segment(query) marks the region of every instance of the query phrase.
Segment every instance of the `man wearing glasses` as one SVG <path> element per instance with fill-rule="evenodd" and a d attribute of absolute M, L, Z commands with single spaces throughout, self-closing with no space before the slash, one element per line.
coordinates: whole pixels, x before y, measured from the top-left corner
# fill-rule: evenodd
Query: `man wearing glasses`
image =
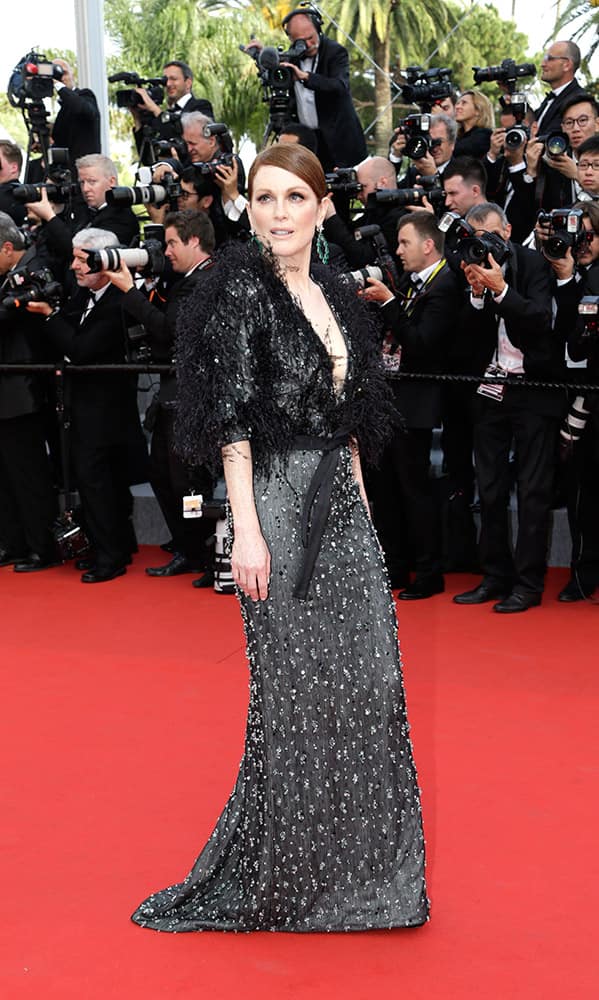
<path fill-rule="evenodd" d="M 575 74 L 580 65 L 581 55 L 579 47 L 571 41 L 555 41 L 543 56 L 541 67 L 541 80 L 551 88 L 535 114 L 535 118 L 539 126 L 539 132 L 545 133 L 559 129 L 566 103 L 583 90 L 575 78 Z"/>
<path fill-rule="evenodd" d="M 570 205 L 581 197 L 582 191 L 578 169 L 579 151 L 584 143 L 597 134 L 599 126 L 599 106 L 591 94 L 581 91 L 578 95 L 570 98 L 562 108 L 561 129 L 568 139 L 569 150 L 554 157 L 547 154 L 545 142 L 536 139 L 529 142 L 526 149 L 526 171 L 523 178 L 534 189 L 532 181 L 536 180 L 535 198 L 537 202 L 546 210 Z M 543 135 L 547 135 L 543 124 L 542 131 Z"/>

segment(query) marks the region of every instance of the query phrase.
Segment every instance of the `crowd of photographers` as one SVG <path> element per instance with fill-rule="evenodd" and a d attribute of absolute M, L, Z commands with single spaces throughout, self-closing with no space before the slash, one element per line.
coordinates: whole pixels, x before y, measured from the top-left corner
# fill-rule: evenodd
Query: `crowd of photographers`
<path fill-rule="evenodd" d="M 324 228 L 331 266 L 369 303 L 379 322 L 383 358 L 403 421 L 377 470 L 367 470 L 369 494 L 392 581 L 402 600 L 424 599 L 444 590 L 444 571 L 481 571 L 481 584 L 453 599 L 460 604 L 491 602 L 498 613 L 522 612 L 542 601 L 551 515 L 558 494 L 567 506 L 573 542 L 571 578 L 558 597 L 564 602 L 583 600 L 599 586 L 599 542 L 595 512 L 599 478 L 599 398 L 595 389 L 566 389 L 563 384 L 594 384 L 599 364 L 599 105 L 575 80 L 581 57 L 575 44 L 558 40 L 545 53 L 540 74 L 551 90 L 535 112 L 522 89 L 537 67 L 507 59 L 498 66 L 474 69 L 474 88 L 457 95 L 449 71 L 408 67 L 402 100 L 419 108 L 394 129 L 387 156 L 369 156 L 351 99 L 347 50 L 324 35 L 318 13 L 299 8 L 283 21 L 290 47 L 284 53 L 252 40 L 245 50 L 256 62 L 268 110 L 266 139 L 302 143 L 318 153 L 331 191 Z M 243 168 L 226 125 L 217 121 L 209 101 L 192 93 L 193 73 L 183 61 L 166 62 L 159 78 L 117 73 L 117 104 L 131 113 L 132 137 L 140 161 L 135 185 L 120 188 L 114 161 L 100 153 L 96 103 L 89 91 L 77 91 L 68 64 L 29 54 L 15 70 L 8 94 L 23 111 L 30 138 L 24 184 L 20 148 L 0 140 L 0 364 L 22 364 L 23 370 L 0 374 L 0 563 L 24 572 L 43 569 L 74 553 L 85 583 L 105 582 L 123 574 L 136 551 L 130 485 L 150 480 L 172 535 L 170 559 L 146 571 L 154 577 L 201 571 L 197 585 L 213 585 L 213 566 L 207 543 L 215 522 L 195 517 L 198 493 L 211 498 L 215 486 L 204 469 L 185 466 L 174 449 L 175 380 L 165 373 L 144 425 L 152 433 L 150 455 L 138 416 L 136 376 L 125 369 L 129 361 L 173 362 L 178 309 L 188 296 L 209 293 L 215 251 L 229 240 L 250 238 Z M 65 361 L 82 370 L 61 387 L 24 366 Z M 77 488 L 82 512 L 58 518 L 56 486 Z M 444 477 L 430 477 L 434 430 L 441 429 Z M 57 85 L 61 110 L 51 129 L 42 100 Z M 519 526 L 514 546 L 510 538 L 510 493 L 516 487 Z M 476 86 L 495 80 L 498 90 L 498 127 L 492 103 Z M 77 136 L 77 156 L 72 142 L 60 147 L 57 135 Z M 481 511 L 478 538 L 473 511 Z"/>

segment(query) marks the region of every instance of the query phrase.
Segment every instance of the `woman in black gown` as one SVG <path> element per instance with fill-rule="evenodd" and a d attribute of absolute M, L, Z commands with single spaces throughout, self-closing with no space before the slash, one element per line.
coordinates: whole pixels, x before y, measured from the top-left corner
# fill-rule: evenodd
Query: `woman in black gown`
<path fill-rule="evenodd" d="M 245 748 L 236 785 L 210 838 L 185 881 L 149 896 L 132 916 L 139 925 L 165 931 L 222 930 L 341 931 L 420 925 L 428 919 L 420 803 L 405 710 L 394 608 L 381 552 L 370 519 L 361 476 L 359 452 L 371 458 L 380 448 L 391 413 L 368 316 L 352 288 L 332 275 L 313 277 L 309 269 L 313 238 L 325 215 L 326 189 L 320 162 L 302 146 L 279 145 L 259 154 L 249 174 L 250 208 L 256 243 L 223 250 L 210 291 L 192 301 L 181 318 L 178 348 L 180 441 L 183 452 L 196 461 L 223 461 L 229 497 L 233 572 L 241 605 L 251 677 Z"/>

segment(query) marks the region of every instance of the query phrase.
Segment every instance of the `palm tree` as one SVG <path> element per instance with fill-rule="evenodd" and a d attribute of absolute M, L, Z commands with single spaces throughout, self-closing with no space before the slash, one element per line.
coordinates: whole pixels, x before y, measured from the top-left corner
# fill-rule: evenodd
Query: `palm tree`
<path fill-rule="evenodd" d="M 584 41 L 588 38 L 588 50 L 584 56 L 587 63 L 593 56 L 599 46 L 599 0 L 569 0 L 563 12 L 559 13 L 559 5 L 553 34 L 547 39 L 547 43 L 564 28 L 569 27 L 569 35 L 572 40 L 578 42 Z"/>
<path fill-rule="evenodd" d="M 327 8 L 338 22 L 340 37 L 355 37 L 364 48 L 372 53 L 374 63 L 376 120 L 375 125 L 375 142 L 378 153 L 386 153 L 392 128 L 391 86 L 390 81 L 391 53 L 396 52 L 399 66 L 405 66 L 413 62 L 421 62 L 436 43 L 440 43 L 450 27 L 452 20 L 450 9 L 442 0 L 329 0 Z"/>

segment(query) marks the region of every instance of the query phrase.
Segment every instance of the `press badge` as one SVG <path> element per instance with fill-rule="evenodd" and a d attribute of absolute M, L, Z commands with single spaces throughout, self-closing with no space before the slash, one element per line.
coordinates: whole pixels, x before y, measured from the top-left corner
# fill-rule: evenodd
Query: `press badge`
<path fill-rule="evenodd" d="M 203 495 L 192 493 L 183 497 L 183 517 L 187 519 L 190 518 L 197 518 L 202 517 L 203 509 Z"/>
<path fill-rule="evenodd" d="M 505 390 L 505 383 L 501 384 L 481 382 L 477 389 L 477 393 L 493 400 L 499 403 L 503 401 Z M 485 376 L 490 376 L 497 378 L 506 379 L 508 372 L 494 364 L 490 364 L 485 371 Z"/>

